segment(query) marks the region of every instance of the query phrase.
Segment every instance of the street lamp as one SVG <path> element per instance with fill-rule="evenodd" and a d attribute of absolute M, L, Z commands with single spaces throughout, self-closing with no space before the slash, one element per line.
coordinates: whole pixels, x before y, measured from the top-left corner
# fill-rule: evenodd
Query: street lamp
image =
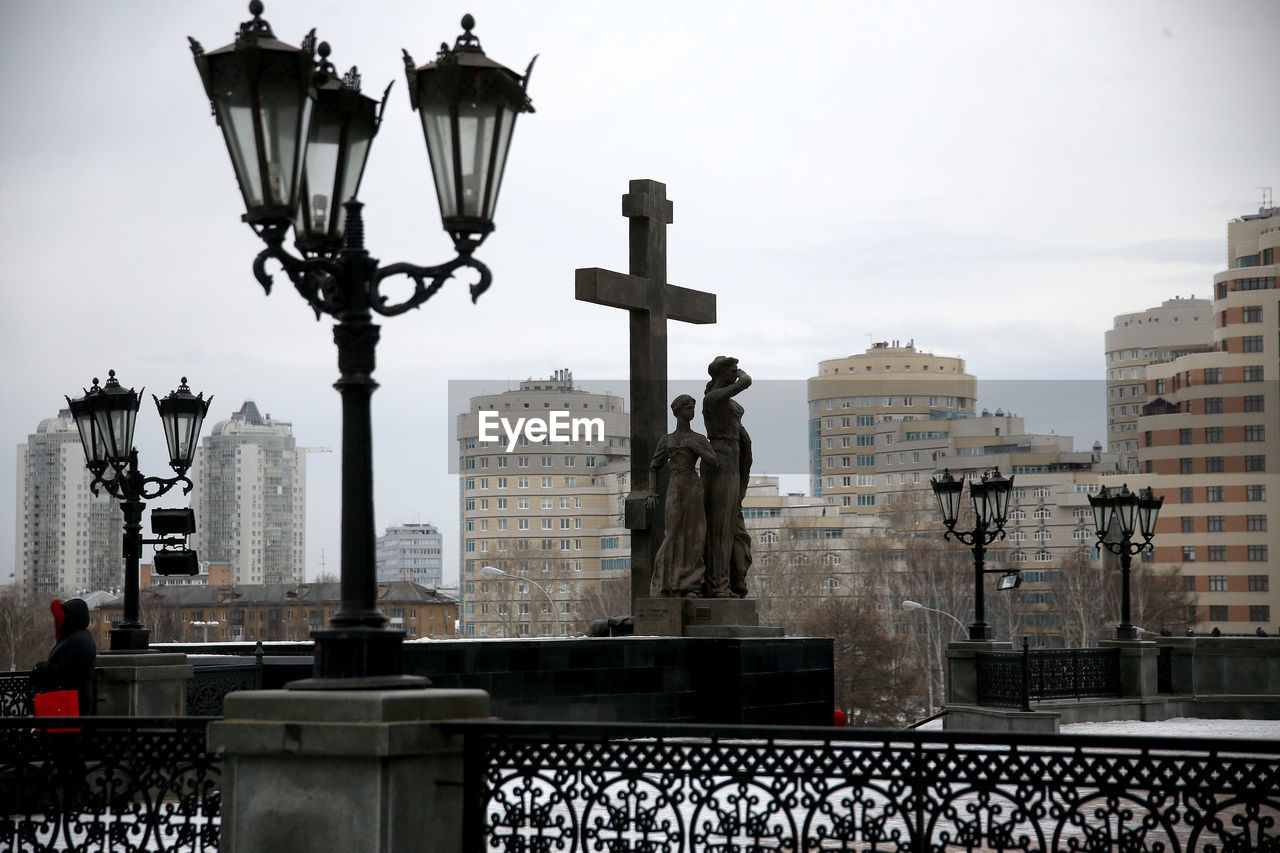
<path fill-rule="evenodd" d="M 970 480 L 970 492 L 974 513 L 974 527 L 972 531 L 956 531 L 963 486 L 963 480 L 956 481 L 946 469 L 932 478 L 931 483 L 945 527 L 944 540 L 954 535 L 961 543 L 971 547 L 974 561 L 975 585 L 974 605 L 975 611 L 974 621 L 968 628 L 969 640 L 991 640 L 991 630 L 985 619 L 984 586 L 983 579 L 984 573 L 1004 573 L 999 570 L 984 569 L 985 547 L 998 538 L 1003 539 L 1013 478 L 1004 478 L 995 467 L 983 474 L 980 481 Z"/>
<path fill-rule="evenodd" d="M 1129 491 L 1126 484 L 1117 492 L 1104 487 L 1097 496 L 1088 495 L 1094 517 L 1095 527 L 1100 546 L 1119 556 L 1121 561 L 1121 620 L 1116 629 L 1116 640 L 1136 640 L 1139 629 L 1131 624 L 1130 576 L 1132 557 L 1144 550 L 1153 551 L 1152 541 L 1164 496 L 1156 498 L 1149 486 L 1137 494 Z M 1119 534 L 1120 540 L 1108 542 L 1105 538 L 1114 530 Z M 1136 531 L 1144 540 L 1140 543 L 1131 541 Z"/>
<path fill-rule="evenodd" d="M 557 636 L 561 634 L 561 624 L 559 614 L 555 603 L 547 589 L 537 582 L 525 577 L 516 577 L 494 566 L 482 566 L 480 572 L 481 576 L 526 582 L 538 588 L 546 597 L 555 620 Z"/>
<path fill-rule="evenodd" d="M 262 15 L 263 3 L 253 0 L 249 8 L 254 19 L 242 24 L 235 43 L 208 53 L 192 38 L 191 49 L 229 150 L 246 208 L 243 218 L 266 244 L 253 263 L 255 277 L 269 294 L 273 277 L 265 271 L 268 260 L 277 262 L 315 313 L 334 316 L 343 412 L 341 607 L 326 630 L 313 631 L 316 677 L 303 687 L 422 686 L 426 679 L 402 675 L 402 631 L 387 628 L 387 617 L 377 608 L 370 407 L 379 327 L 371 322 L 373 313 L 392 317 L 424 304 L 459 268 L 472 268 L 480 278 L 469 287 L 473 302 L 491 285 L 491 271 L 471 255 L 491 230 L 515 118 L 533 109 L 526 92 L 530 66 L 522 76 L 486 57 L 475 34 L 472 15 L 462 18 L 463 32 L 452 49 L 442 45 L 435 61 L 419 67 L 404 53 L 411 105 L 420 114 L 443 224 L 454 241 L 457 257 L 437 267 L 398 263 L 380 267 L 364 248 L 361 204 L 355 197 L 387 94 L 380 105 L 359 93 L 360 79 L 355 67 L 338 81 L 325 42 L 316 49 L 313 30 L 298 49 L 277 41 Z M 414 291 L 399 303 L 379 293 L 383 280 L 402 274 L 414 280 Z M 282 247 L 291 226 L 300 258 Z"/>
<path fill-rule="evenodd" d="M 122 622 L 110 632 L 110 651 L 132 652 L 148 650 L 150 632 L 144 628 L 139 615 L 139 564 L 143 544 L 170 547 L 185 543 L 186 536 L 195 529 L 186 519 L 193 516 L 190 510 L 174 511 L 182 515 L 179 527 L 160 525 L 155 532 L 179 534 L 172 538 L 142 539 L 142 514 L 147 500 L 158 498 L 182 482 L 184 495 L 192 490 L 192 481 L 185 475 L 192 465 L 200 430 L 212 398 L 204 401 L 203 394 L 193 395 L 184 376 L 178 389 L 161 399 L 154 397 L 164 428 L 174 478 L 143 477 L 138 467 L 138 453 L 132 442 L 141 393 L 122 387 L 112 369 L 104 387 L 94 378 L 92 387 L 79 399 L 66 398 L 84 448 L 86 465 L 94 477 L 89 486 L 96 496 L 100 487 L 120 501 L 124 519 L 123 548 L 125 584 Z M 176 552 L 162 551 L 166 556 Z"/>
<path fill-rule="evenodd" d="M 920 603 L 913 600 L 903 600 L 901 604 L 903 608 L 925 610 L 941 614 L 946 616 L 956 623 L 960 628 L 962 632 L 967 632 L 966 626 L 956 617 L 952 614 L 946 611 L 940 609 L 928 607 Z"/>

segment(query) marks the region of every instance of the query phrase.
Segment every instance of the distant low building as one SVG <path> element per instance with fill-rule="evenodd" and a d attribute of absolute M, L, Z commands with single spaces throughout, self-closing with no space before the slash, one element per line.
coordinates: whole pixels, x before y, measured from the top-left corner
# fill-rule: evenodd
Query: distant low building
<path fill-rule="evenodd" d="M 402 580 L 437 588 L 442 582 L 442 534 L 434 525 L 422 523 L 410 523 L 388 527 L 385 533 L 377 538 L 375 552 L 376 576 L 379 582 Z"/>
<path fill-rule="evenodd" d="M 311 631 L 326 627 L 342 605 L 340 583 L 214 586 L 202 585 L 152 587 L 141 591 L 140 605 L 142 622 L 151 632 L 151 642 L 203 642 L 207 634 L 209 642 L 309 640 Z M 389 627 L 405 631 L 407 639 L 454 636 L 458 610 L 458 600 L 422 585 L 406 582 L 390 582 L 377 585 L 377 606 L 389 619 Z M 102 602 L 92 616 L 91 628 L 99 648 L 106 648 L 107 631 L 123 617 L 123 601 Z"/>

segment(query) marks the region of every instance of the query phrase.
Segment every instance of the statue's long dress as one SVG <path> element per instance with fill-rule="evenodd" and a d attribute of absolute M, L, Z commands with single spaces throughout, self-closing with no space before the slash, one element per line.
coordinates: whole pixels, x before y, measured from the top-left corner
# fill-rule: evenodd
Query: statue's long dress
<path fill-rule="evenodd" d="M 705 570 L 704 562 L 706 527 L 702 481 L 696 468 L 698 454 L 693 446 L 700 443 L 707 454 L 711 451 L 705 437 L 692 432 L 682 436 L 674 433 L 660 438 L 651 466 L 670 465 L 670 474 L 664 506 L 665 535 L 656 557 L 651 584 L 651 594 L 664 597 L 701 594 Z"/>

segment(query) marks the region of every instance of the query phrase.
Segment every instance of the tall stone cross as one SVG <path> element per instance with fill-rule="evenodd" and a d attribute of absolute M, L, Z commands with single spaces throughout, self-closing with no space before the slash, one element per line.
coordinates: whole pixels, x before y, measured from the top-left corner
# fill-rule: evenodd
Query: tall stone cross
<path fill-rule="evenodd" d="M 716 323 L 716 294 L 683 288 L 667 283 L 667 254 L 666 225 L 673 222 L 673 204 L 665 196 L 665 184 L 650 180 L 631 180 L 628 193 L 622 196 L 622 214 L 629 218 L 629 275 L 598 268 L 580 268 L 575 271 L 576 299 L 630 311 L 631 477 L 625 511 L 625 524 L 631 531 L 631 602 L 634 615 L 636 599 L 648 597 L 655 557 L 664 535 L 663 509 L 647 510 L 644 504 L 649 465 L 659 439 L 667 433 L 668 405 L 667 319 L 700 324 Z"/>

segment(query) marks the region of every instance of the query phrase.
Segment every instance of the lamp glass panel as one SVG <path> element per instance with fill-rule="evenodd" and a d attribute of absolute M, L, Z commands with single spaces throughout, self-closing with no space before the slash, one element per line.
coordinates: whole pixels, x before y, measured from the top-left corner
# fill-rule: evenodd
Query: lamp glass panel
<path fill-rule="evenodd" d="M 482 218 L 484 214 L 484 196 L 489 170 L 496 121 L 495 108 L 490 105 L 473 105 L 459 104 L 457 110 L 457 153 L 461 183 L 459 196 L 460 214 L 464 216 Z"/>
<path fill-rule="evenodd" d="M 448 218 L 457 216 L 459 212 L 456 186 L 454 178 L 453 157 L 454 139 L 452 118 L 447 104 L 422 104 L 419 111 L 430 160 L 442 217 Z"/>
<path fill-rule="evenodd" d="M 318 114 L 311 124 L 306 152 L 301 193 L 301 216 L 296 222 L 300 237 L 311 238 L 334 234 L 343 199 L 335 199 L 334 184 L 337 174 L 342 130 L 339 124 L 329 121 L 321 121 Z"/>
<path fill-rule="evenodd" d="M 1139 504 L 1139 519 L 1140 531 L 1144 539 L 1149 540 L 1154 536 L 1158 517 L 1164 497 L 1156 498 L 1149 488 L 1143 491 Z"/>
<path fill-rule="evenodd" d="M 232 90 L 215 101 L 219 119 L 247 209 L 263 207 L 262 187 L 254 128 L 254 115 L 250 92 Z"/>
<path fill-rule="evenodd" d="M 994 521 L 1001 522 L 1008 518 L 1008 505 L 1012 488 L 1012 478 L 1006 479 L 998 475 L 988 482 L 988 493 Z"/>
<path fill-rule="evenodd" d="M 957 518 L 963 482 L 955 480 L 949 476 L 940 479 L 935 476 L 931 483 L 944 525 L 952 526 Z"/>
<path fill-rule="evenodd" d="M 84 398 L 73 401 L 69 401 L 85 455 L 87 465 L 91 468 L 101 468 L 106 463 L 106 447 L 101 435 L 97 428 L 92 409 Z"/>
<path fill-rule="evenodd" d="M 132 441 L 137 409 L 136 399 L 131 407 L 126 400 L 120 400 L 126 405 L 109 408 L 100 405 L 96 406 L 94 412 L 96 425 L 104 443 L 106 456 L 109 461 L 120 463 L 128 457 L 132 449 Z"/>
<path fill-rule="evenodd" d="M 984 524 L 990 524 L 992 505 L 987 484 L 982 482 L 970 481 L 969 488 L 976 519 L 980 520 Z"/>
<path fill-rule="evenodd" d="M 504 106 L 496 106 L 497 137 L 493 150 L 493 158 L 490 167 L 483 213 L 484 218 L 488 220 L 494 219 L 499 192 L 504 174 L 506 161 L 509 150 L 514 123 L 518 113 L 514 110 Z"/>
<path fill-rule="evenodd" d="M 1098 496 L 1089 495 L 1088 499 L 1090 503 L 1094 518 L 1095 529 L 1098 535 L 1105 536 L 1110 526 L 1110 515 L 1112 508 L 1112 500 L 1107 490 L 1105 486 Z"/>
<path fill-rule="evenodd" d="M 265 206 L 294 209 L 300 137 L 309 122 L 311 101 L 305 94 L 300 96 L 295 82 L 268 79 L 259 81 L 260 116 L 262 131 L 262 155 L 266 168 L 262 183 Z"/>
<path fill-rule="evenodd" d="M 344 230 L 346 211 L 342 204 L 356 196 L 373 136 L 373 128 L 364 126 L 350 126 L 348 130 L 344 160 L 345 164 L 341 180 L 335 187 L 338 200 L 332 233 L 336 236 L 341 236 Z"/>
<path fill-rule="evenodd" d="M 1135 529 L 1136 517 L 1138 505 L 1138 496 L 1125 490 L 1115 499 L 1115 510 L 1124 538 L 1131 538 Z"/>

